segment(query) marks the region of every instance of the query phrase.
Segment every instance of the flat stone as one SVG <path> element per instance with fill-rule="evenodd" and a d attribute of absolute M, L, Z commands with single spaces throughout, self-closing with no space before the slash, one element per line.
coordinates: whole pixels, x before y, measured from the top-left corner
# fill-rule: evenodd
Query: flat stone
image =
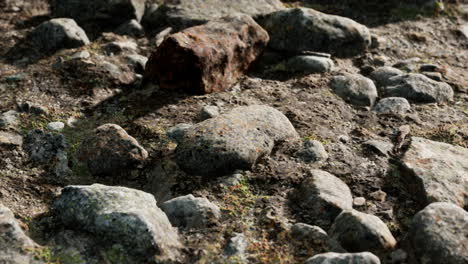
<path fill-rule="evenodd" d="M 373 254 L 369 252 L 355 253 L 336 253 L 331 252 L 327 253 L 318 254 L 313 257 L 306 260 L 305 264 L 379 264 L 381 263 L 379 258 Z"/>
<path fill-rule="evenodd" d="M 0 146 L 14 147 L 18 147 L 22 146 L 23 142 L 22 136 L 17 134 L 8 132 L 0 131 Z"/>

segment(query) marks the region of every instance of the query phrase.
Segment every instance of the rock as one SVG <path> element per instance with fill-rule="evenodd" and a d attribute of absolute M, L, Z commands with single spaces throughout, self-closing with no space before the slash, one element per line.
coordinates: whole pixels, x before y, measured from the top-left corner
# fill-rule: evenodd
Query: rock
<path fill-rule="evenodd" d="M 22 136 L 17 134 L 8 132 L 0 131 L 0 148 L 1 146 L 12 147 L 20 147 L 22 146 L 23 142 Z"/>
<path fill-rule="evenodd" d="M 335 220 L 329 232 L 333 248 L 337 250 L 343 249 L 349 252 L 356 252 L 369 251 L 377 254 L 391 249 L 395 247 L 396 241 L 386 225 L 378 217 L 353 210 L 348 210 L 342 212 Z"/>
<path fill-rule="evenodd" d="M 215 117 L 220 115 L 219 108 L 216 106 L 209 105 L 203 107 L 201 112 L 200 115 L 200 119 L 203 120 L 204 120 Z"/>
<path fill-rule="evenodd" d="M 335 176 L 327 172 L 319 170 L 311 170 L 310 175 L 302 182 L 293 198 L 293 200 L 297 201 L 301 207 L 308 211 L 308 214 L 316 218 L 318 218 L 327 224 L 332 222 L 342 211 L 352 209 L 353 200 L 351 192 L 348 186 L 341 180 Z"/>
<path fill-rule="evenodd" d="M 377 103 L 373 109 L 376 112 L 380 114 L 404 114 L 410 111 L 411 107 L 407 99 L 400 97 L 389 97 L 381 99 L 378 103 Z"/>
<path fill-rule="evenodd" d="M 52 131 L 59 132 L 63 130 L 65 126 L 66 125 L 62 122 L 52 122 L 47 124 L 47 129 L 51 130 Z"/>
<path fill-rule="evenodd" d="M 373 254 L 369 252 L 355 253 L 336 253 L 331 252 L 327 253 L 318 254 L 313 257 L 308 259 L 304 264 L 379 264 L 381 263 L 379 258 Z"/>
<path fill-rule="evenodd" d="M 30 252 L 37 246 L 23 231 L 11 210 L 0 203 L 0 263 L 11 264 L 39 264 L 44 262 L 34 260 L 34 255 Z"/>
<path fill-rule="evenodd" d="M 387 195 L 384 191 L 380 190 L 373 192 L 368 195 L 373 198 L 375 200 L 380 202 L 384 202 L 386 199 Z"/>
<path fill-rule="evenodd" d="M 431 79 L 435 81 L 441 82 L 442 80 L 443 82 L 443 78 L 441 73 L 437 72 L 422 72 L 420 73 Z"/>
<path fill-rule="evenodd" d="M 403 263 L 407 259 L 408 255 L 405 251 L 401 249 L 398 249 L 394 251 L 390 254 L 391 263 L 395 263 L 395 264 L 399 263 Z"/>
<path fill-rule="evenodd" d="M 89 44 L 90 42 L 84 30 L 78 26 L 73 19 L 65 18 L 56 18 L 42 23 L 31 32 L 30 37 L 36 48 L 48 52 L 54 52 L 63 48 L 77 48 Z"/>
<path fill-rule="evenodd" d="M 306 162 L 322 162 L 327 160 L 328 158 L 328 154 L 325 149 L 322 143 L 316 140 L 308 140 L 304 142 L 304 150 L 300 153 Z"/>
<path fill-rule="evenodd" d="M 317 226 L 312 226 L 307 224 L 301 223 L 297 223 L 292 226 L 290 232 L 292 238 L 297 240 L 316 244 L 320 244 L 324 245 L 327 243 L 328 239 L 328 234 L 321 228 Z"/>
<path fill-rule="evenodd" d="M 339 56 L 351 56 L 364 52 L 371 43 L 371 37 L 368 28 L 348 18 L 325 14 L 309 8 L 290 8 L 269 14 L 258 20 L 263 28 L 268 31 L 270 38 L 269 46 L 276 50 L 285 51 L 296 53 L 304 51 L 314 51 L 330 53 Z"/>
<path fill-rule="evenodd" d="M 238 169 L 250 169 L 256 162 L 259 158 L 270 154 L 275 144 L 281 141 L 298 138 L 298 135 L 291 123 L 282 113 L 275 109 L 268 106 L 256 105 L 250 106 L 243 106 L 235 108 L 228 113 L 204 121 L 195 125 L 188 129 L 180 140 L 175 152 L 177 164 L 185 171 L 190 174 L 201 175 L 222 176 L 233 172 Z"/>
<path fill-rule="evenodd" d="M 360 206 L 364 206 L 366 203 L 366 199 L 363 197 L 357 197 L 353 199 L 353 206 L 360 207 Z"/>
<path fill-rule="evenodd" d="M 144 77 L 144 83 L 157 80 L 161 89 L 180 89 L 190 93 L 201 94 L 223 91 L 235 84 L 250 65 L 263 50 L 268 41 L 268 34 L 250 17 L 246 15 L 236 15 L 238 16 L 227 17 L 212 21 L 204 25 L 193 27 L 172 35 L 165 39 L 156 51 L 152 53 L 146 66 Z"/>
<path fill-rule="evenodd" d="M 148 58 L 144 56 L 137 54 L 128 54 L 124 56 L 124 59 L 136 73 L 143 73 L 145 68 L 145 66 L 148 60 Z"/>
<path fill-rule="evenodd" d="M 416 257 L 420 263 L 431 264 L 442 263 L 463 264 L 468 262 L 468 239 L 466 235 L 468 228 L 468 213 L 460 207 L 450 203 L 432 203 L 416 214 L 412 221 L 409 235 L 412 246 L 415 252 Z"/>
<path fill-rule="evenodd" d="M 305 73 L 305 74 L 316 73 L 322 73 L 329 72 L 333 70 L 334 64 L 332 60 L 328 58 L 315 56 L 303 55 L 295 56 L 289 59 L 286 63 L 286 67 L 288 71 Z"/>
<path fill-rule="evenodd" d="M 174 261 L 178 259 L 181 246 L 177 232 L 171 225 L 167 217 L 162 210 L 157 207 L 156 201 L 152 195 L 138 190 L 122 187 L 114 187 L 97 184 L 87 186 L 69 186 L 65 187 L 53 206 L 55 216 L 68 228 L 82 232 L 88 232 L 94 235 L 96 239 L 110 247 L 123 247 L 125 255 L 135 256 L 142 263 L 152 260 L 163 261 Z"/>
<path fill-rule="evenodd" d="M 393 144 L 385 141 L 377 140 L 371 140 L 364 142 L 364 146 L 368 147 L 379 155 L 383 156 L 388 157 L 392 154 L 393 148 Z"/>
<path fill-rule="evenodd" d="M 247 261 L 246 251 L 248 247 L 248 241 L 244 234 L 240 233 L 235 233 L 235 234 L 229 241 L 224 251 L 224 253 L 228 259 L 228 261 L 231 260 L 239 260 L 243 262 Z"/>
<path fill-rule="evenodd" d="M 168 129 L 166 133 L 168 137 L 172 139 L 177 142 L 181 141 L 182 140 L 184 135 L 193 125 L 194 124 L 181 123 Z"/>
<path fill-rule="evenodd" d="M 241 13 L 251 16 L 255 16 L 270 13 L 278 10 L 285 9 L 280 0 L 194 0 L 179 0 L 177 1 L 167 1 L 145 17 L 145 24 L 149 27 L 164 25 L 169 26 L 177 30 L 181 30 L 190 27 L 206 23 L 210 21 L 231 15 Z"/>
<path fill-rule="evenodd" d="M 387 86 L 387 85 L 391 84 L 390 79 L 395 76 L 402 75 L 404 74 L 404 72 L 396 68 L 395 68 L 387 66 L 383 67 L 378 68 L 370 74 L 370 78 L 374 81 L 379 91 L 381 91 L 381 87 Z"/>
<path fill-rule="evenodd" d="M 116 34 L 122 35 L 126 35 L 134 37 L 141 37 L 145 34 L 144 30 L 142 26 L 137 20 L 133 19 L 132 19 L 120 25 L 115 31 Z"/>
<path fill-rule="evenodd" d="M 239 173 L 233 173 L 235 174 L 225 176 L 220 178 L 219 178 L 218 182 L 223 185 L 229 187 L 234 186 L 240 184 L 243 179 L 243 175 Z"/>
<path fill-rule="evenodd" d="M 169 27 L 159 32 L 155 37 L 155 43 L 158 48 L 166 38 L 173 32 L 173 28 Z"/>
<path fill-rule="evenodd" d="M 212 203 L 207 198 L 196 198 L 190 194 L 189 195 L 177 197 L 161 204 L 161 208 L 167 215 L 172 224 L 172 225 L 183 228 L 198 228 L 205 227 L 221 218 L 221 213 L 219 207 Z"/>
<path fill-rule="evenodd" d="M 133 19 L 140 21 L 145 11 L 145 0 L 133 0 L 123 1 L 119 0 L 115 1 L 101 0 L 95 0 L 91 3 L 87 1 L 78 0 L 52 0 L 50 4 L 52 15 L 56 17 L 67 17 L 75 19 L 79 23 L 97 23 L 103 25 L 114 25 L 116 26 Z"/>
<path fill-rule="evenodd" d="M 75 59 L 79 60 L 83 59 L 87 59 L 91 57 L 91 55 L 87 50 L 83 50 L 81 51 L 80 51 L 71 55 L 69 59 L 71 60 L 75 60 Z"/>
<path fill-rule="evenodd" d="M 103 46 L 103 49 L 110 55 L 118 55 L 127 52 L 131 53 L 135 53 L 137 51 L 138 47 L 138 46 L 135 42 L 131 41 L 113 41 Z"/>
<path fill-rule="evenodd" d="M 440 103 L 453 101 L 454 91 L 447 83 L 435 81 L 421 74 L 406 74 L 392 77 L 389 85 L 383 88 L 383 96 L 388 97 L 403 97 L 413 102 L 428 103 L 432 103 L 436 102 Z"/>
<path fill-rule="evenodd" d="M 94 134 L 85 139 L 81 144 L 78 151 L 79 160 L 86 164 L 92 175 L 115 175 L 128 169 L 132 169 L 143 162 L 148 156 L 147 151 L 138 143 L 136 139 L 132 137 L 122 128 L 115 124 L 104 124 L 94 130 Z"/>
<path fill-rule="evenodd" d="M 19 106 L 19 110 L 22 112 L 24 112 L 40 116 L 41 115 L 46 115 L 48 114 L 48 110 L 46 107 L 29 102 L 24 102 Z"/>
<path fill-rule="evenodd" d="M 331 81 L 331 86 L 335 93 L 341 97 L 345 100 L 355 105 L 362 106 L 372 106 L 378 96 L 376 87 L 373 82 L 369 79 L 361 75 L 357 74 L 351 74 L 345 73 L 345 74 L 338 76 L 333 77 Z"/>
<path fill-rule="evenodd" d="M 19 114 L 18 112 L 13 110 L 10 110 L 5 112 L 0 115 L 0 128 L 7 128 L 11 126 L 14 126 L 18 124 L 18 118 Z"/>
<path fill-rule="evenodd" d="M 416 197 L 426 204 L 434 202 L 451 202 L 462 207 L 468 206 L 468 162 L 468 149 L 461 147 L 417 137 L 412 137 L 411 145 L 401 160 L 403 168 L 402 175 Z"/>
<path fill-rule="evenodd" d="M 401 69 L 407 71 L 405 72 L 410 72 L 417 71 L 417 67 L 421 61 L 421 58 L 417 57 L 413 57 L 411 58 L 396 62 L 393 66 L 395 68 Z"/>
<path fill-rule="evenodd" d="M 458 29 L 458 31 L 462 37 L 466 40 L 468 40 L 468 24 L 465 24 L 461 26 Z"/>

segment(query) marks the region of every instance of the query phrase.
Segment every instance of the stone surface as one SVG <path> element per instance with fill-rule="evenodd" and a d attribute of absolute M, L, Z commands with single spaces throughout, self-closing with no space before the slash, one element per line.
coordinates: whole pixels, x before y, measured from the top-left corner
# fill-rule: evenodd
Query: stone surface
<path fill-rule="evenodd" d="M 416 257 L 420 263 L 431 264 L 442 263 L 461 264 L 468 263 L 468 238 L 466 235 L 468 228 L 468 213 L 460 207 L 450 203 L 432 203 L 414 216 L 410 230 L 410 238 Z"/>
<path fill-rule="evenodd" d="M 276 50 L 293 52 L 314 51 L 330 53 L 339 56 L 349 56 L 361 53 L 371 44 L 371 38 L 368 28 L 348 18 L 325 14 L 309 8 L 292 8 L 275 12 L 267 15 L 258 21 L 268 32 L 270 36 L 269 46 Z"/>
<path fill-rule="evenodd" d="M 432 103 L 436 102 L 441 103 L 453 101 L 454 91 L 447 83 L 435 81 L 421 74 L 406 74 L 392 77 L 389 81 L 389 85 L 385 86 L 382 91 L 384 97 L 403 97 L 413 102 L 426 103 Z"/>
<path fill-rule="evenodd" d="M 377 103 L 373 109 L 376 112 L 380 114 L 403 114 L 408 112 L 412 109 L 407 99 L 400 97 L 388 97 L 382 99 Z"/>
<path fill-rule="evenodd" d="M 465 208 L 468 204 L 468 149 L 461 147 L 417 137 L 412 137 L 411 145 L 401 160 L 404 171 L 403 174 L 416 198 L 421 200 L 426 204 L 434 202 L 451 202 Z"/>
<path fill-rule="evenodd" d="M 179 124 L 178 124 L 168 129 L 166 133 L 168 137 L 178 142 L 182 140 L 184 135 L 188 130 L 190 128 L 194 125 L 193 124 L 183 123 Z"/>
<path fill-rule="evenodd" d="M 392 143 L 380 140 L 369 140 L 365 142 L 364 141 L 364 146 L 368 147 L 370 149 L 375 152 L 379 155 L 389 157 L 392 153 L 393 149 L 393 145 Z"/>
<path fill-rule="evenodd" d="M 128 54 L 124 56 L 124 59 L 136 73 L 143 73 L 145 68 L 145 66 L 148 60 L 148 58 L 144 56 L 137 54 Z"/>
<path fill-rule="evenodd" d="M 236 233 L 229 241 L 224 251 L 224 253 L 229 261 L 234 261 L 239 260 L 245 262 L 247 261 L 247 257 L 246 253 L 249 243 L 249 242 L 245 235 L 241 233 Z"/>
<path fill-rule="evenodd" d="M 336 253 L 331 252 L 327 253 L 318 254 L 313 257 L 308 259 L 304 264 L 379 264 L 381 263 L 379 258 L 373 254 L 369 252 L 355 253 Z"/>
<path fill-rule="evenodd" d="M 322 143 L 316 140 L 308 140 L 304 142 L 304 149 L 299 153 L 306 162 L 322 162 L 327 160 L 329 156 L 324 147 Z"/>
<path fill-rule="evenodd" d="M 68 186 L 63 189 L 61 194 L 54 203 L 54 214 L 64 225 L 70 229 L 93 234 L 95 238 L 109 246 L 124 248 L 126 254 L 141 258 L 142 263 L 150 259 L 162 261 L 177 260 L 181 245 L 176 229 L 172 227 L 167 217 L 162 210 L 157 207 L 156 201 L 152 195 L 138 190 L 122 187 L 114 187 L 97 184 L 88 186 Z"/>
<path fill-rule="evenodd" d="M 203 120 L 204 120 L 215 117 L 220 115 L 219 108 L 219 107 L 211 105 L 209 105 L 203 107 L 201 112 L 200 113 L 200 119 Z"/>
<path fill-rule="evenodd" d="M 209 21 L 232 15 L 238 13 L 246 14 L 252 16 L 270 13 L 278 10 L 285 9 L 280 0 L 180 0 L 176 1 L 172 0 L 166 2 L 158 8 L 154 9 L 145 16 L 145 24 L 149 27 L 161 26 L 162 25 L 173 27 L 174 29 L 179 30 L 193 26 L 203 24 Z"/>
<path fill-rule="evenodd" d="M 18 118 L 19 114 L 18 112 L 13 110 L 10 110 L 5 112 L 0 115 L 0 128 L 7 128 L 11 126 L 16 126 L 14 125 L 18 124 Z"/>
<path fill-rule="evenodd" d="M 290 231 L 291 237 L 297 240 L 316 244 L 320 244 L 324 245 L 327 243 L 328 239 L 328 234 L 321 228 L 317 226 L 314 226 L 302 223 L 297 223 L 292 226 Z"/>
<path fill-rule="evenodd" d="M 341 180 L 335 176 L 327 172 L 320 170 L 311 170 L 309 175 L 301 184 L 297 192 L 294 196 L 294 200 L 297 200 L 301 207 L 308 211 L 308 214 L 320 219 L 327 223 L 331 223 L 342 211 L 352 209 L 353 199 L 349 187 Z"/>
<path fill-rule="evenodd" d="M 376 100 L 378 96 L 376 87 L 372 80 L 358 74 L 351 74 L 345 73 L 345 74 L 333 77 L 331 81 L 331 86 L 335 93 L 341 97 L 346 101 L 352 104 L 360 106 L 372 106 Z"/>
<path fill-rule="evenodd" d="M 49 52 L 53 52 L 63 48 L 77 48 L 89 44 L 90 42 L 84 30 L 78 26 L 78 25 L 73 19 L 65 18 L 55 18 L 57 19 L 52 19 L 41 24 L 31 32 L 30 37 L 36 48 Z"/>
<path fill-rule="evenodd" d="M 59 132 L 64 129 L 65 125 L 63 122 L 52 122 L 47 124 L 47 129 L 51 130 L 52 131 Z"/>
<path fill-rule="evenodd" d="M 353 199 L 353 206 L 360 207 L 360 206 L 364 206 L 366 203 L 366 199 L 363 197 L 357 197 Z"/>
<path fill-rule="evenodd" d="M 136 42 L 129 40 L 125 40 L 127 41 L 115 41 L 105 44 L 103 47 L 107 54 L 112 55 L 118 55 L 124 53 L 134 53 L 137 51 L 138 47 L 137 43 L 134 43 Z"/>
<path fill-rule="evenodd" d="M 23 140 L 22 136 L 17 134 L 8 132 L 0 131 L 0 146 L 13 147 L 18 147 L 22 146 L 23 142 Z"/>
<path fill-rule="evenodd" d="M 132 169 L 143 162 L 148 156 L 147 151 L 138 143 L 136 139 L 132 137 L 122 128 L 115 124 L 104 124 L 94 130 L 94 133 L 90 136 L 83 140 L 79 148 L 78 153 L 79 160 L 86 164 L 92 175 L 113 175 L 118 174 L 128 169 Z"/>
<path fill-rule="evenodd" d="M 219 219 L 221 215 L 219 207 L 205 198 L 194 197 L 194 196 L 190 194 L 185 196 L 181 196 L 167 201 L 161 204 L 161 208 L 167 215 L 172 224 L 172 225 L 183 228 L 198 228 L 205 227 Z"/>
<path fill-rule="evenodd" d="M 332 246 L 335 250 L 345 250 L 349 252 L 356 252 L 369 251 L 378 254 L 391 249 L 395 247 L 396 241 L 386 225 L 378 217 L 353 210 L 348 210 L 342 212 L 335 220 L 329 232 Z"/>
<path fill-rule="evenodd" d="M 120 25 L 115 31 L 116 34 L 122 35 L 126 35 L 134 37 L 141 37 L 145 34 L 144 30 L 142 26 L 137 20 L 133 19 L 132 19 Z"/>
<path fill-rule="evenodd" d="M 286 67 L 288 71 L 306 73 L 304 74 L 317 73 L 322 73 L 329 72 L 333 70 L 334 64 L 332 60 L 328 58 L 315 56 L 305 55 L 301 55 L 299 56 L 295 56 L 289 59 L 286 63 Z"/>
<path fill-rule="evenodd" d="M 223 91 L 235 84 L 250 65 L 263 50 L 268 41 L 268 34 L 250 17 L 246 15 L 237 15 L 212 21 L 204 25 L 193 27 L 172 35 L 165 39 L 156 51 L 152 53 L 146 66 L 144 77 L 144 83 L 157 80 L 161 89 L 180 89 L 190 93 L 201 94 Z"/>
<path fill-rule="evenodd" d="M 187 173 L 199 175 L 223 176 L 231 173 L 238 169 L 250 169 L 260 157 L 270 154 L 275 144 L 278 142 L 290 139 L 294 139 L 298 137 L 297 133 L 291 123 L 282 113 L 275 109 L 268 106 L 258 105 L 237 107 L 225 114 L 201 122 L 188 129 L 180 140 L 175 152 L 178 165 Z"/>
<path fill-rule="evenodd" d="M 374 81 L 376 85 L 380 92 L 380 88 L 388 85 L 391 84 L 390 79 L 391 78 L 395 76 L 402 75 L 405 73 L 399 69 L 393 67 L 387 66 L 383 66 L 385 67 L 380 67 L 378 68 L 370 74 L 370 78 Z"/>

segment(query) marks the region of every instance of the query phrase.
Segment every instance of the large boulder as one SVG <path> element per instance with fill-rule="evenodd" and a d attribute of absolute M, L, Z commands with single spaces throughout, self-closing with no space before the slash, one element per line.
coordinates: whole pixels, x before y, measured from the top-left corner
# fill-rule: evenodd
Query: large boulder
<path fill-rule="evenodd" d="M 335 93 L 341 97 L 346 101 L 352 104 L 360 106 L 372 106 L 376 100 L 378 96 L 377 89 L 372 80 L 358 74 L 353 74 L 345 73 L 338 76 L 333 77 L 331 81 L 331 87 Z"/>
<path fill-rule="evenodd" d="M 172 227 L 166 215 L 157 205 L 153 195 L 138 190 L 122 187 L 114 187 L 97 184 L 87 186 L 68 186 L 63 189 L 61 194 L 54 203 L 54 211 L 57 218 L 67 227 L 73 230 L 94 234 L 95 238 L 108 246 L 116 248 L 124 248 L 126 254 L 140 258 L 142 263 L 147 262 L 150 258 L 162 261 L 176 260 L 179 256 L 179 249 L 181 245 L 176 229 Z"/>
<path fill-rule="evenodd" d="M 104 124 L 94 130 L 94 133 L 83 141 L 80 146 L 78 152 L 79 160 L 86 164 L 92 175 L 113 175 L 118 174 L 124 170 L 133 168 L 143 162 L 148 156 L 147 151 L 138 143 L 136 139 L 132 137 L 121 127 L 115 124 Z"/>
<path fill-rule="evenodd" d="M 63 48 L 77 48 L 89 44 L 90 42 L 85 32 L 73 19 L 65 18 L 56 18 L 42 23 L 31 32 L 30 37 L 35 46 L 39 49 L 48 52 L 53 52 Z"/>
<path fill-rule="evenodd" d="M 265 14 L 280 10 L 285 8 L 280 0 L 180 0 L 176 1 L 167 1 L 156 9 L 151 10 L 145 17 L 143 22 L 148 28 L 161 27 L 162 25 L 169 26 L 177 30 L 181 30 L 189 27 L 206 23 L 209 21 L 239 13 L 253 16 Z"/>
<path fill-rule="evenodd" d="M 355 253 L 339 253 L 329 252 L 327 253 L 318 254 L 308 259 L 304 264 L 379 264 L 381 263 L 379 258 L 373 254 L 369 252 Z"/>
<path fill-rule="evenodd" d="M 314 51 L 330 53 L 339 56 L 346 56 L 355 55 L 363 52 L 371 43 L 371 37 L 368 28 L 350 19 L 338 16 L 325 14 L 309 8 L 292 8 L 278 11 L 267 15 L 260 19 L 259 22 L 268 32 L 270 36 L 270 41 L 269 46 L 277 50 L 298 53 L 306 51 Z"/>
<path fill-rule="evenodd" d="M 456 264 L 461 264 L 468 263 L 468 239 L 466 235 L 468 228 L 468 213 L 460 207 L 450 203 L 432 203 L 421 211 L 417 213 L 413 219 L 409 235 L 416 257 L 420 263 L 429 264 L 445 263 Z"/>
<path fill-rule="evenodd" d="M 203 94 L 222 91 L 234 85 L 251 64 L 263 50 L 268 41 L 268 34 L 250 17 L 246 15 L 237 15 L 212 21 L 204 25 L 193 27 L 172 35 L 165 39 L 155 52 L 151 54 L 144 73 L 144 83 L 157 80 L 161 89 L 181 89 L 190 93 Z"/>
<path fill-rule="evenodd" d="M 237 107 L 228 113 L 206 120 L 187 129 L 178 141 L 178 145 L 175 152 L 178 165 L 185 171 L 191 174 L 203 175 L 222 176 L 233 172 L 238 169 L 250 169 L 260 157 L 270 154 L 273 148 L 276 143 L 285 140 L 298 137 L 297 133 L 287 117 L 277 110 L 268 106 L 258 105 Z"/>
<path fill-rule="evenodd" d="M 461 147 L 417 137 L 413 137 L 408 150 L 404 155 L 401 161 L 403 168 L 403 175 L 409 186 L 413 188 L 413 192 L 416 197 L 426 204 L 434 202 L 451 202 L 462 207 L 468 206 L 468 149 Z"/>

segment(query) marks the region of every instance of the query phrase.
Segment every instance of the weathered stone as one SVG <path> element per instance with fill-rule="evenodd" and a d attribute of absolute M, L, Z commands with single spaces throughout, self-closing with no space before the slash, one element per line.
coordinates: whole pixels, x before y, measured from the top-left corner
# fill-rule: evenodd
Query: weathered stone
<path fill-rule="evenodd" d="M 122 128 L 115 124 L 105 124 L 94 130 L 94 134 L 84 140 L 79 147 L 78 154 L 79 160 L 86 164 L 92 175 L 115 175 L 127 169 L 132 169 L 144 161 L 148 156 L 147 151 L 141 146 L 139 144 L 136 139 L 132 137 Z"/>
<path fill-rule="evenodd" d="M 373 109 L 376 112 L 380 114 L 403 114 L 408 112 L 412 109 L 407 99 L 400 97 L 388 97 L 382 99 L 377 103 Z"/>
<path fill-rule="evenodd" d="M 300 153 L 301 157 L 307 162 L 322 162 L 327 160 L 328 158 L 328 154 L 325 149 L 322 143 L 316 140 L 308 140 L 304 142 L 304 148 Z"/>
<path fill-rule="evenodd" d="M 443 82 L 443 78 L 441 73 L 439 72 L 422 72 L 420 73 L 431 79 L 435 81 L 441 82 L 442 80 Z"/>
<path fill-rule="evenodd" d="M 390 79 L 391 78 L 395 76 L 402 75 L 404 74 L 404 72 L 396 68 L 385 66 L 386 67 L 382 67 L 378 68 L 370 74 L 370 78 L 374 81 L 376 85 L 380 92 L 381 87 L 387 86 L 387 85 L 391 84 Z"/>
<path fill-rule="evenodd" d="M 181 89 L 190 93 L 203 94 L 222 91 L 234 85 L 250 65 L 263 50 L 268 41 L 268 34 L 250 17 L 246 15 L 238 15 L 212 21 L 204 25 L 193 27 L 172 35 L 165 39 L 156 51 L 152 53 L 146 66 L 144 77 L 145 82 L 157 80 L 161 89 Z"/>
<path fill-rule="evenodd" d="M 144 56 L 136 54 L 129 54 L 124 56 L 124 59 L 136 73 L 143 73 L 145 68 L 145 66 L 148 60 L 148 58 Z"/>
<path fill-rule="evenodd" d="M 11 126 L 15 126 L 18 122 L 18 118 L 19 114 L 17 111 L 12 110 L 4 112 L 0 116 L 0 128 L 7 128 Z"/>
<path fill-rule="evenodd" d="M 278 142 L 298 137 L 297 133 L 291 123 L 282 113 L 275 109 L 267 106 L 258 105 L 238 107 L 225 114 L 201 122 L 188 129 L 180 140 L 175 152 L 178 165 L 187 173 L 199 175 L 211 175 L 222 176 L 233 172 L 238 169 L 250 169 L 260 157 L 270 154 L 275 144 Z"/>
<path fill-rule="evenodd" d="M 316 255 L 313 257 L 308 259 L 304 264 L 379 264 L 381 263 L 379 258 L 373 254 L 369 252 L 355 253 L 336 253 L 330 252 L 328 253 L 324 253 Z"/>
<path fill-rule="evenodd" d="M 181 123 L 182 124 L 178 124 L 168 129 L 166 133 L 168 137 L 178 142 L 182 140 L 184 135 L 188 130 L 190 128 L 194 125 L 193 124 Z"/>
<path fill-rule="evenodd" d="M 468 149 L 461 147 L 417 137 L 413 137 L 409 149 L 401 160 L 404 169 L 403 174 L 416 198 L 427 204 L 434 202 L 451 202 L 462 207 L 468 206 Z"/>
<path fill-rule="evenodd" d="M 201 112 L 200 115 L 200 119 L 203 120 L 204 120 L 215 117 L 220 115 L 219 108 L 219 107 L 211 105 L 209 105 L 203 107 Z"/>
<path fill-rule="evenodd" d="M 368 28 L 348 18 L 325 14 L 309 8 L 292 8 L 275 12 L 267 15 L 258 21 L 268 32 L 270 36 L 270 40 L 269 44 L 273 49 L 292 52 L 315 51 L 330 53 L 339 56 L 346 56 L 355 55 L 364 51 L 371 43 L 371 38 Z"/>
<path fill-rule="evenodd" d="M 249 242 L 244 234 L 240 233 L 236 234 L 231 238 L 224 251 L 224 253 L 230 263 L 230 259 L 234 261 L 239 260 L 243 262 L 247 262 L 247 257 L 246 253 L 248 246 Z"/>
<path fill-rule="evenodd" d="M 369 251 L 378 254 L 391 249 L 395 247 L 396 241 L 386 225 L 378 217 L 353 210 L 348 210 L 342 212 L 335 220 L 329 232 L 332 246 L 335 250 L 345 250 L 349 252 L 356 252 Z"/>
<path fill-rule="evenodd" d="M 308 214 L 322 220 L 326 223 L 330 223 L 344 210 L 352 209 L 353 200 L 351 192 L 348 186 L 341 180 L 335 176 L 327 172 L 319 170 L 310 170 L 310 176 L 305 179 L 301 184 L 297 192 L 294 196 L 294 200 L 297 200 L 301 207 L 308 210 Z"/>
<path fill-rule="evenodd" d="M 441 103 L 453 101 L 454 91 L 447 83 L 435 81 L 421 74 L 407 74 L 395 76 L 389 79 L 389 85 L 383 88 L 382 92 L 384 97 L 404 97 L 410 101 L 424 103 L 432 103 L 436 102 Z"/>
<path fill-rule="evenodd" d="M 86 34 L 83 29 L 79 27 L 73 19 L 65 18 L 57 18 L 45 22 L 41 24 L 36 28 L 32 31 L 30 36 L 34 44 L 38 49 L 43 50 L 49 52 L 53 52 L 63 48 L 75 48 L 83 46 L 89 44 L 90 42 Z"/>
<path fill-rule="evenodd" d="M 320 244 L 324 245 L 327 243 L 328 239 L 328 234 L 321 228 L 317 226 L 312 226 L 307 224 L 301 223 L 297 223 L 292 226 L 290 231 L 291 237 L 297 240 L 316 244 Z"/>
<path fill-rule="evenodd" d="M 64 129 L 65 125 L 63 122 L 52 122 L 47 124 L 47 129 L 51 130 L 52 131 L 59 132 Z"/>
<path fill-rule="evenodd" d="M 332 71 L 334 64 L 332 60 L 328 58 L 324 57 L 313 56 L 307 55 L 301 55 L 299 56 L 295 56 L 289 59 L 286 63 L 286 67 L 288 71 L 306 73 L 304 74 L 317 73 L 323 73 Z"/>
<path fill-rule="evenodd" d="M 162 210 L 157 207 L 156 201 L 152 195 L 138 190 L 122 187 L 114 187 L 94 184 L 89 186 L 68 186 L 63 189 L 61 194 L 54 204 L 54 212 L 58 219 L 68 228 L 83 232 L 88 232 L 94 235 L 96 239 L 109 246 L 123 247 L 126 254 L 141 258 L 141 263 L 146 262 L 150 259 L 162 261 L 177 260 L 181 245 L 177 232 L 171 225 L 167 217 Z"/>
<path fill-rule="evenodd" d="M 145 34 L 144 30 L 142 26 L 137 20 L 133 19 L 131 20 L 126 22 L 119 26 L 115 31 L 116 34 L 123 35 L 127 35 L 135 37 L 141 37 Z"/>
<path fill-rule="evenodd" d="M 352 104 L 362 106 L 372 106 L 378 96 L 376 88 L 372 80 L 358 74 L 351 74 L 345 73 L 345 74 L 338 76 L 333 77 L 331 81 L 331 86 L 335 93 L 344 99 Z"/>
<path fill-rule="evenodd" d="M 18 147 L 22 146 L 23 142 L 22 136 L 14 133 L 0 131 L 0 146 L 13 147 Z"/>
<path fill-rule="evenodd" d="M 450 203 L 432 203 L 421 211 L 417 213 L 413 219 L 409 235 L 416 257 L 420 263 L 429 264 L 447 263 L 454 264 L 461 264 L 468 263 L 468 238 L 465 233 L 468 229 L 468 213 L 460 207 Z"/>
<path fill-rule="evenodd" d="M 133 41 L 128 40 L 126 41 L 115 41 L 108 43 L 103 46 L 103 49 L 110 55 L 117 55 L 123 53 L 134 53 L 138 50 L 138 45 Z"/>

